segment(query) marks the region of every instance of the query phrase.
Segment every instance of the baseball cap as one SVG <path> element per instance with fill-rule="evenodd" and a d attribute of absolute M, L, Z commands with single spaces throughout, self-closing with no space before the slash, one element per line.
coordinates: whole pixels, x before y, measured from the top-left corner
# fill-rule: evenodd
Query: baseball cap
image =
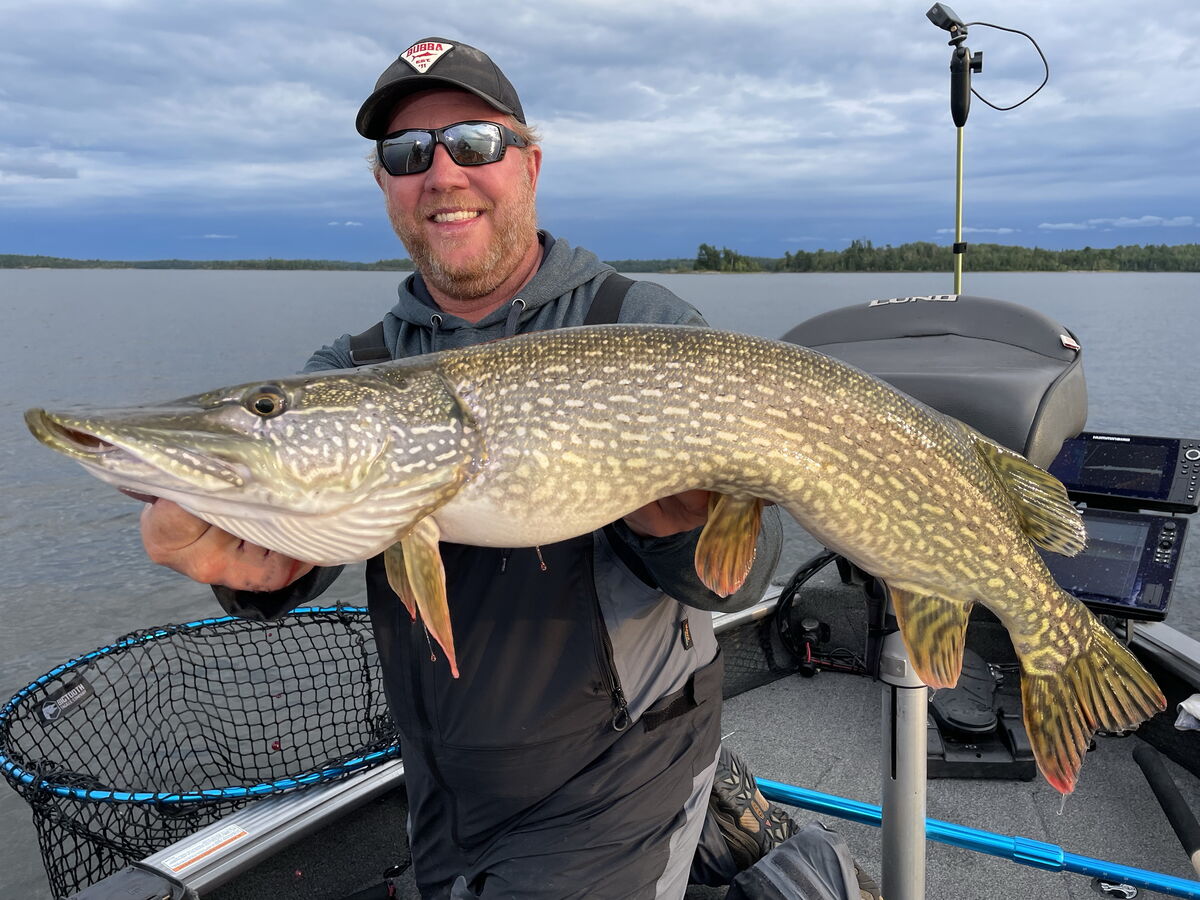
<path fill-rule="evenodd" d="M 361 106 L 356 121 L 357 130 L 364 137 L 374 140 L 385 136 L 394 105 L 400 98 L 417 91 L 447 85 L 463 89 L 475 94 L 501 112 L 511 115 L 524 124 L 525 118 L 517 92 L 498 66 L 483 52 L 469 45 L 439 37 L 429 37 L 416 42 L 402 53 L 379 77 L 374 91 Z"/>

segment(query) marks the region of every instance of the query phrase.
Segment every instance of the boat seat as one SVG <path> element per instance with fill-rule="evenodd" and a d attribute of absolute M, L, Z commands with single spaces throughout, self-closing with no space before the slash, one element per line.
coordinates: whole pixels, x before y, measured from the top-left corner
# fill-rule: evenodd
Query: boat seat
<path fill-rule="evenodd" d="M 877 376 L 925 404 L 962 421 L 1042 467 L 1049 467 L 1065 440 L 1078 434 L 1086 422 L 1087 396 L 1079 342 L 1070 330 L 1039 312 L 1015 303 L 982 297 L 954 294 L 876 300 L 827 312 L 800 323 L 785 334 L 783 340 L 815 349 Z"/>

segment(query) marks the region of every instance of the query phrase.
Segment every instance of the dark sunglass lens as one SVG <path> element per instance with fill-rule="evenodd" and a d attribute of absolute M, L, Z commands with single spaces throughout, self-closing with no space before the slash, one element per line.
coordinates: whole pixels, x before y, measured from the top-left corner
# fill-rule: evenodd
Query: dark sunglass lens
<path fill-rule="evenodd" d="M 462 123 L 448 127 L 444 133 L 444 140 L 454 160 L 460 165 L 479 165 L 497 161 L 503 153 L 504 146 L 499 126 L 493 123 Z"/>
<path fill-rule="evenodd" d="M 386 171 L 393 175 L 401 175 L 421 172 L 429 167 L 432 156 L 433 143 L 432 135 L 424 131 L 413 131 L 404 133 L 385 139 L 381 144 L 381 161 Z"/>

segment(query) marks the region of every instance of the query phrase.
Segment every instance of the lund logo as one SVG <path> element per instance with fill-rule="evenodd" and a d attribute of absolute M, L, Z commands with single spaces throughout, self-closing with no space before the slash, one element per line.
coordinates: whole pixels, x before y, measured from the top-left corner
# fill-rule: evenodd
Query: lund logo
<path fill-rule="evenodd" d="M 899 304 L 904 304 L 921 301 L 928 302 L 956 302 L 959 296 L 955 294 L 943 294 L 941 295 L 932 295 L 901 297 L 886 299 L 874 300 L 869 303 L 869 307 L 874 307 Z"/>
<path fill-rule="evenodd" d="M 454 48 L 453 44 L 437 42 L 420 42 L 411 46 L 400 56 L 418 72 L 424 73 L 446 53 Z"/>

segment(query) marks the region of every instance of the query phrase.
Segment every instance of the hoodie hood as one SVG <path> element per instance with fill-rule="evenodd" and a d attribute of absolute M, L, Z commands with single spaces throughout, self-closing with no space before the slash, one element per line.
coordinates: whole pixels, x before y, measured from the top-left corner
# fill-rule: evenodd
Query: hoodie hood
<path fill-rule="evenodd" d="M 437 329 L 439 350 L 478 342 L 482 333 L 489 333 L 485 340 L 503 336 L 505 331 L 512 333 L 529 330 L 526 326 L 540 317 L 546 306 L 588 284 L 600 273 L 613 270 L 590 251 L 571 246 L 567 241 L 555 238 L 547 232 L 539 231 L 539 237 L 543 247 L 542 261 L 536 274 L 509 302 L 499 307 L 477 322 L 471 322 L 440 310 L 429 293 L 420 274 L 414 272 L 398 286 L 398 300 L 390 312 L 401 324 L 424 329 Z M 515 315 L 512 304 L 517 304 Z"/>
<path fill-rule="evenodd" d="M 516 296 L 475 324 L 439 310 L 418 273 L 405 278 L 398 290 L 398 301 L 383 318 L 383 345 L 393 359 L 464 347 L 521 333 L 582 325 L 599 289 L 613 269 L 588 250 L 577 248 L 544 232 L 538 232 L 544 251 L 539 271 Z M 629 288 L 622 306 L 619 321 L 690 325 L 705 324 L 697 310 L 654 281 L 638 280 Z M 351 367 L 355 364 L 350 352 L 351 335 L 346 334 L 312 354 L 304 371 Z"/>

